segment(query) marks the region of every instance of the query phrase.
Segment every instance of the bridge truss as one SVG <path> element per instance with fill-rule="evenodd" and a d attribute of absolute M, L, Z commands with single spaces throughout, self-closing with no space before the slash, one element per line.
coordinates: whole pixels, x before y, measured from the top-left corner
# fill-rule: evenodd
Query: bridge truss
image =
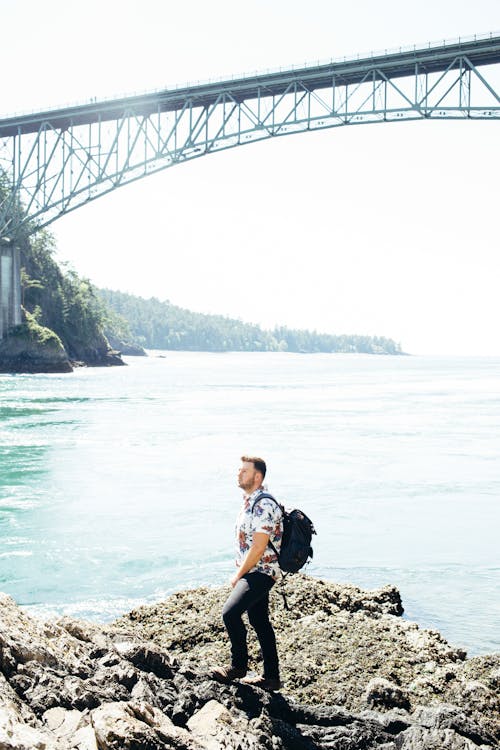
<path fill-rule="evenodd" d="M 9 118 L 0 120 L 0 197 L 0 240 L 12 241 L 22 226 L 28 234 L 53 222 L 57 218 L 121 186 L 174 165 L 215 152 L 274 137 L 343 126 L 396 121 L 445 119 L 478 120 L 500 119 L 500 36 L 489 36 L 304 67 L 174 89 Z"/>

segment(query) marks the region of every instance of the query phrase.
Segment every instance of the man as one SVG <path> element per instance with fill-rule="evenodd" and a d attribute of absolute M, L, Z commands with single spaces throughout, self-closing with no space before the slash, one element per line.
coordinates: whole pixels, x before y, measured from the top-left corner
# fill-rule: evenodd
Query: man
<path fill-rule="evenodd" d="M 227 667 L 217 667 L 213 673 L 214 678 L 223 683 L 228 683 L 241 678 L 243 682 L 269 690 L 280 690 L 279 665 L 274 631 L 269 618 L 269 593 L 280 571 L 276 552 L 269 546 L 270 541 L 279 553 L 283 528 L 281 511 L 278 505 L 268 498 L 258 499 L 264 490 L 263 483 L 266 473 L 266 464 L 262 458 L 243 456 L 238 476 L 239 487 L 244 491 L 243 502 L 236 524 L 237 559 L 237 571 L 231 580 L 232 591 L 223 608 L 223 618 L 231 643 L 231 665 Z M 241 615 L 246 611 L 251 626 L 256 630 L 262 654 L 264 668 L 262 676 L 246 677 L 248 662 L 246 631 Z"/>

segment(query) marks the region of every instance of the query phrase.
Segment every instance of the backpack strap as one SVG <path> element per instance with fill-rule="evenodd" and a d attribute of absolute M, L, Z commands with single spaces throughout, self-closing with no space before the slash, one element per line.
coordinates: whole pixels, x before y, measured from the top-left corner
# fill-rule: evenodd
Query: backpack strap
<path fill-rule="evenodd" d="M 277 505 L 280 510 L 282 514 L 282 519 L 284 516 L 284 509 L 282 505 L 270 494 L 265 492 L 261 492 L 259 496 L 255 499 L 253 503 L 251 512 L 253 513 L 255 505 L 262 499 L 269 499 L 273 501 Z M 277 556 L 279 563 L 279 554 L 271 540 L 269 540 L 268 544 Z"/>
<path fill-rule="evenodd" d="M 270 494 L 265 492 L 261 492 L 258 497 L 254 500 L 251 511 L 253 513 L 255 505 L 262 499 L 269 499 L 273 501 L 278 507 L 282 513 L 282 517 L 284 518 L 285 512 L 284 507 Z M 283 598 L 285 610 L 289 610 L 289 608 L 284 588 L 285 581 L 288 574 L 282 573 L 284 572 L 280 570 L 281 574 L 280 589 L 281 587 L 280 593 Z M 279 563 L 279 553 L 270 539 L 268 545 L 273 551 L 276 555 Z"/>
<path fill-rule="evenodd" d="M 252 507 L 252 514 L 255 506 L 261 499 L 269 499 L 273 501 L 277 505 L 281 512 L 283 518 L 285 514 L 285 510 L 283 506 L 277 501 L 275 497 L 268 493 L 262 491 L 258 497 L 254 501 Z"/>
<path fill-rule="evenodd" d="M 283 513 L 283 508 L 279 502 L 270 494 L 263 491 L 261 491 L 259 495 L 254 501 L 252 507 L 252 514 L 256 503 L 263 499 L 269 499 L 273 501 L 280 509 Z"/>

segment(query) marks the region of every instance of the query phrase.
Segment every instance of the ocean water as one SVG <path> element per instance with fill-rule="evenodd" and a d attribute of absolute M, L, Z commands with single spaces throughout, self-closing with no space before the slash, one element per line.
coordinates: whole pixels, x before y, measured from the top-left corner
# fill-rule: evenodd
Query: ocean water
<path fill-rule="evenodd" d="M 500 358 L 383 357 L 358 355 L 303 355 L 283 353 L 232 353 L 228 354 L 152 352 L 149 358 L 127 358 L 127 368 L 80 369 L 69 375 L 0 375 L 0 587 L 31 612 L 46 617 L 63 613 L 105 622 L 141 603 L 155 602 L 179 589 L 226 583 L 233 571 L 233 526 L 241 496 L 235 480 L 241 454 L 260 454 L 268 461 L 268 488 L 289 506 L 299 506 L 311 516 L 318 530 L 310 574 L 371 588 L 390 583 L 400 588 L 406 616 L 425 627 L 438 628 L 449 641 L 475 655 L 500 650 Z"/>

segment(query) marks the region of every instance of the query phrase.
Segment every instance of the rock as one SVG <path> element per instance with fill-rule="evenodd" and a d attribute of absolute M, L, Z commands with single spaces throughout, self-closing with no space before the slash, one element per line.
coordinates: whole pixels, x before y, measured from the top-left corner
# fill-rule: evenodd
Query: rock
<path fill-rule="evenodd" d="M 106 330 L 105 334 L 108 341 L 113 350 L 118 351 L 121 355 L 130 356 L 147 356 L 147 354 L 143 347 L 133 342 L 126 342 Z"/>
<path fill-rule="evenodd" d="M 478 746 L 471 743 L 466 739 L 449 730 L 428 730 L 418 726 L 412 726 L 401 735 L 397 746 L 397 750 L 474 750 Z"/>
<path fill-rule="evenodd" d="M 30 315 L 30 319 L 10 330 L 4 338 L 0 340 L 0 372 L 21 373 L 63 373 L 73 371 L 68 356 L 59 337 L 51 330 L 37 324 Z"/>
<path fill-rule="evenodd" d="M 210 700 L 188 720 L 187 725 L 192 735 L 198 739 L 202 746 L 208 750 L 214 750 L 240 748 L 244 750 L 272 750 L 273 725 L 268 715 L 264 711 L 261 716 L 249 719 L 246 714 L 233 708 L 229 709 L 216 700 Z"/>
<path fill-rule="evenodd" d="M 478 745 L 486 745 L 495 743 L 495 738 L 488 732 L 480 729 L 478 725 L 457 706 L 442 703 L 435 706 L 419 707 L 414 714 L 414 718 L 420 726 L 437 731 L 450 730 L 469 740 L 472 743 Z"/>
<path fill-rule="evenodd" d="M 481 725 L 489 727 L 494 736 L 500 736 L 500 700 L 498 688 L 499 655 L 467 659 L 464 650 L 451 646 L 436 630 L 425 630 L 399 616 L 403 610 L 399 592 L 391 586 L 368 592 L 353 586 L 330 583 L 299 574 L 292 577 L 286 587 L 290 611 L 285 610 L 277 586 L 271 596 L 271 610 L 276 632 L 286 693 L 302 703 L 345 706 L 350 711 L 363 711 L 374 703 L 377 692 L 370 694 L 376 680 L 384 680 L 393 687 L 377 697 L 379 712 L 397 706 L 413 711 L 419 705 L 447 702 L 460 706 Z M 219 614 L 229 590 L 204 588 L 176 593 L 164 603 L 135 609 L 117 621 L 111 629 L 122 629 L 152 640 L 174 657 L 190 663 L 194 669 L 208 668 L 215 663 L 225 663 L 230 657 L 227 637 Z M 250 630 L 249 645 L 255 669 L 259 669 L 259 650 Z"/>
<path fill-rule="evenodd" d="M 365 692 L 365 698 L 367 705 L 371 708 L 382 710 L 397 708 L 410 709 L 410 701 L 407 693 L 405 690 L 391 682 L 382 678 L 374 678 L 369 682 Z"/>
<path fill-rule="evenodd" d="M 0 593 L 0 669 L 7 678 L 17 671 L 21 672 L 24 664 L 35 670 L 37 665 L 47 668 L 59 669 L 64 672 L 88 674 L 92 669 L 92 662 L 89 649 L 86 649 L 64 629 L 52 623 L 45 624 L 38 622 L 24 614 L 9 595 Z"/>
<path fill-rule="evenodd" d="M 254 750 L 462 750 L 491 750 L 499 745 L 498 673 L 500 661 L 495 655 L 468 660 L 437 633 L 423 630 L 399 617 L 398 595 L 391 587 L 370 592 L 298 576 L 288 600 L 297 607 L 286 613 L 279 597 L 274 597 L 273 612 L 284 657 L 285 690 L 273 694 L 239 683 L 225 686 L 213 681 L 205 665 L 220 659 L 228 643 L 220 621 L 220 607 L 228 591 L 205 589 L 177 594 L 161 604 L 138 609 L 111 625 L 101 626 L 65 618 L 45 624 L 27 616 L 10 597 L 0 594 L 0 750 Z"/>
<path fill-rule="evenodd" d="M 170 658 L 157 647 L 153 644 L 146 645 L 135 642 L 124 642 L 114 643 L 115 650 L 139 669 L 152 673 L 161 678 L 173 678 L 173 673 Z"/>
<path fill-rule="evenodd" d="M 22 722 L 18 722 L 10 715 L 1 713 L 0 716 L 0 750 L 67 750 L 67 745 L 60 744 L 56 738 L 43 730 L 34 728 Z"/>
<path fill-rule="evenodd" d="M 45 750 L 61 750 L 56 738 L 37 725 L 36 717 L 32 710 L 19 698 L 4 676 L 0 672 L 0 750 L 32 750 L 36 749 Z"/>
<path fill-rule="evenodd" d="M 49 709 L 43 716 L 43 719 L 48 727 L 65 747 L 70 747 L 76 750 L 99 750 L 97 745 L 95 733 L 90 723 L 90 716 L 86 713 L 75 710 L 68 710 L 60 708 Z"/>
<path fill-rule="evenodd" d="M 102 332 L 96 331 L 91 339 L 86 341 L 74 340 L 65 348 L 62 341 L 54 331 L 39 324 L 31 313 L 22 309 L 23 320 L 22 324 L 11 329 L 5 337 L 0 340 L 0 372 L 19 373 L 61 373 L 72 372 L 74 367 L 86 365 L 93 366 L 108 366 L 125 365 L 118 352 L 112 349 Z"/>
<path fill-rule="evenodd" d="M 106 703 L 92 712 L 91 720 L 99 750 L 138 750 L 142 747 L 146 750 L 165 750 L 165 748 L 179 748 L 179 750 L 201 750 L 202 746 L 189 736 L 189 732 L 177 727 L 159 710 L 145 703 Z"/>

